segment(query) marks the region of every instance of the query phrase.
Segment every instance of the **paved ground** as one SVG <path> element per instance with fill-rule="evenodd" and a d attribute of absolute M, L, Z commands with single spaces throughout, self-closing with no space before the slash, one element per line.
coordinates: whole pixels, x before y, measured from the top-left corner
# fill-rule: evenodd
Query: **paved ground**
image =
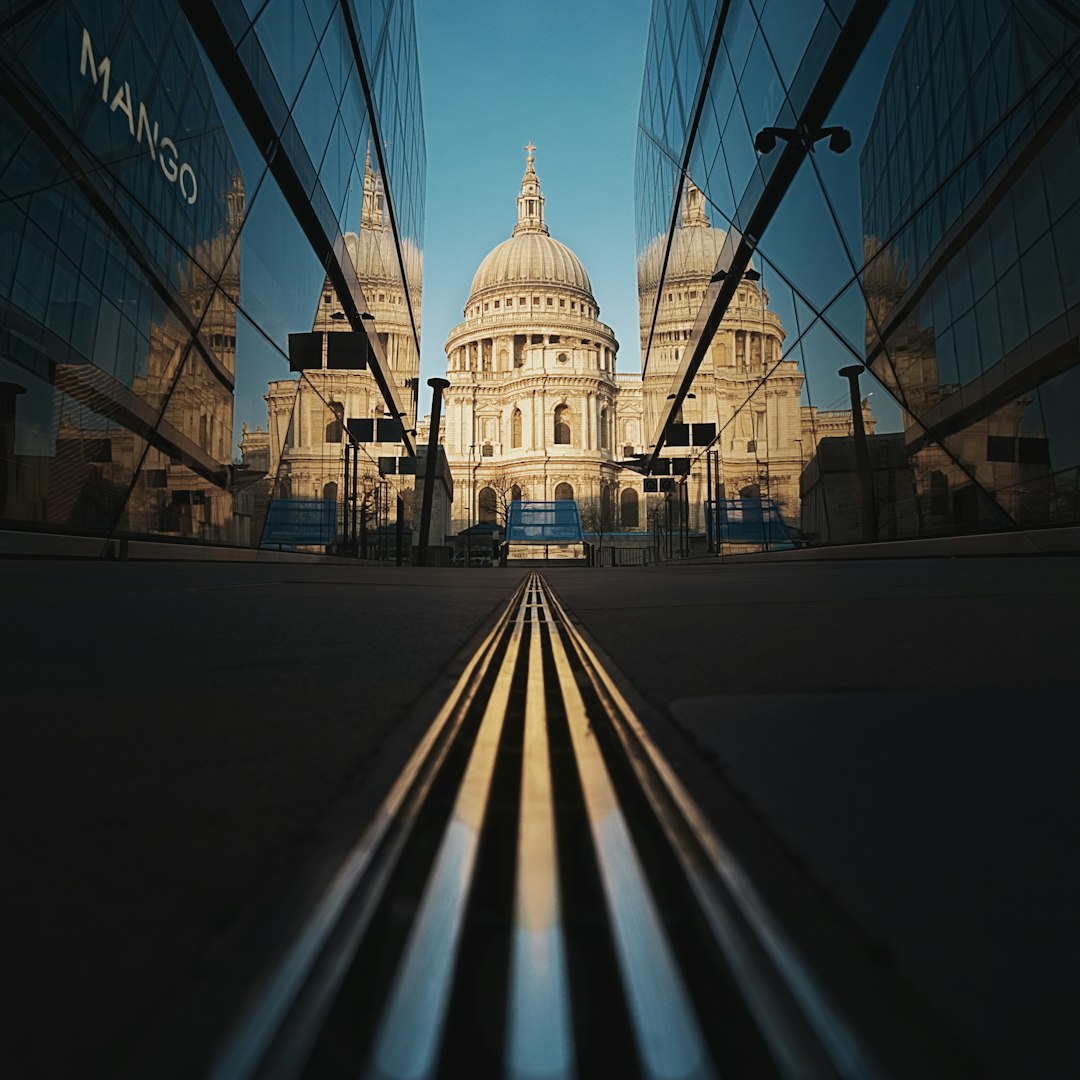
<path fill-rule="evenodd" d="M 1080 558 L 1055 557 L 745 565 L 550 572 L 547 580 L 641 696 L 655 734 L 817 962 L 833 965 L 838 993 L 865 986 L 863 1010 L 909 1012 L 941 1035 L 978 1076 L 1080 1076 L 1080 1058 L 1071 1029 L 1080 1002 L 1071 976 L 1078 940 L 1080 800 L 1076 787 Z M 296 913 L 392 780 L 466 649 L 520 579 L 512 570 L 451 571 L 342 567 L 0 562 L 7 848 L 15 868 L 7 889 L 9 960 L 26 989 L 8 1015 L 18 1076 L 144 1075 L 166 1045 L 173 1054 L 153 1075 L 192 1076 L 254 971 L 273 953 Z"/>
<path fill-rule="evenodd" d="M 0 562 L 5 786 L 4 845 L 8 854 L 6 971 L 19 973 L 20 991 L 5 1016 L 16 1041 L 4 1053 L 18 1077 L 194 1075 L 230 1009 L 312 887 L 324 859 L 326 865 L 399 771 L 422 725 L 406 716 L 509 593 L 516 576 L 376 567 Z"/>
<path fill-rule="evenodd" d="M 979 1076 L 1048 1078 L 1080 1076 L 1079 997 L 1073 966 L 1080 953 L 1080 876 L 1073 853 L 1080 847 L 1080 798 L 1075 777 L 1080 746 L 1080 558 L 1052 557 L 740 565 L 547 574 L 548 580 L 582 624 L 655 710 L 661 734 L 668 717 L 694 750 L 687 778 L 702 802 L 710 803 L 710 783 L 732 788 L 774 839 L 740 851 L 759 875 L 786 852 L 876 964 L 940 1021 Z M 809 933 L 807 914 L 788 892 L 787 918 Z M 678 738 L 667 738 L 668 753 L 681 754 Z M 829 949 L 814 958 L 828 966 Z"/>

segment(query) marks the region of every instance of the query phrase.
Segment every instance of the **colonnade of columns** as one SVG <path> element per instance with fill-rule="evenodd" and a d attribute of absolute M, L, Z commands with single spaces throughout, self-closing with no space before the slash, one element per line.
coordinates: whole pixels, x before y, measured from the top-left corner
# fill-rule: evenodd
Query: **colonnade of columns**
<path fill-rule="evenodd" d="M 548 452 L 555 443 L 555 410 L 560 405 L 568 405 L 571 433 L 570 447 L 588 451 L 609 451 L 614 444 L 615 412 L 612 397 L 593 390 L 587 391 L 580 397 L 571 397 L 543 386 L 530 388 L 525 395 L 499 406 L 495 413 L 499 428 L 493 441 L 500 443 L 504 454 L 519 450 Z M 481 420 L 492 415 L 492 411 L 484 408 L 482 401 L 476 401 L 470 396 L 463 395 L 450 402 L 450 408 L 456 408 L 456 453 L 467 456 L 470 447 L 481 443 L 484 437 L 479 425 Z M 521 410 L 521 446 L 513 446 L 513 416 L 515 410 Z"/>

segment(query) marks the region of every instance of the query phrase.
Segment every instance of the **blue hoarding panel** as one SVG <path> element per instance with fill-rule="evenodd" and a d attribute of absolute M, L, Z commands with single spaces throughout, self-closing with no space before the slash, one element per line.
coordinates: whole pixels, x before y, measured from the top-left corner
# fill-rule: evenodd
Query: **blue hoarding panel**
<path fill-rule="evenodd" d="M 507 520 L 506 537 L 508 542 L 549 543 L 571 543 L 584 541 L 579 508 L 575 500 L 559 500 L 555 501 L 515 501 L 510 504 Z"/>
<path fill-rule="evenodd" d="M 301 499 L 275 499 L 270 503 L 263 534 L 262 546 L 293 545 L 320 545 L 333 543 L 336 538 L 337 516 L 337 503 L 333 500 Z"/>

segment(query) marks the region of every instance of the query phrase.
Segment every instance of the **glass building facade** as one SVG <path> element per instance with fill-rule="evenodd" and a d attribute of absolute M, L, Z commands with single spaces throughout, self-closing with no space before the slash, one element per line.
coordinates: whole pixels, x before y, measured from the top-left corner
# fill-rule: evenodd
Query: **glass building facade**
<path fill-rule="evenodd" d="M 717 410 L 716 439 L 690 451 L 692 473 L 715 472 L 709 494 L 728 501 L 746 491 L 765 498 L 798 474 L 798 499 L 779 500 L 787 525 L 808 544 L 1077 524 L 1080 520 L 1080 135 L 1075 88 L 1080 80 L 1080 5 L 1073 0 L 892 0 L 884 2 L 797 0 L 658 0 L 654 6 L 640 112 L 636 188 L 645 414 L 655 464 L 675 422 L 694 419 L 738 372 L 745 390 L 731 408 Z M 712 225 L 713 272 L 696 292 L 681 289 L 689 209 L 701 201 Z M 780 410 L 781 382 L 800 387 L 801 426 L 794 468 Z M 748 308 L 757 308 L 761 333 L 726 339 L 723 329 Z M 853 367 L 862 375 L 855 395 L 838 370 Z M 665 333 L 677 311 L 685 329 L 674 343 Z M 860 441 L 852 403 L 870 432 Z"/>
<path fill-rule="evenodd" d="M 355 442 L 361 502 L 384 505 L 411 479 L 378 459 L 412 455 L 419 351 L 425 149 L 411 0 L 254 0 L 21 3 L 0 4 L 0 531 L 9 538 L 34 533 L 180 541 L 258 548 L 276 537 L 278 543 L 317 549 L 338 538 L 349 419 L 402 419 L 399 435 L 385 428 L 384 443 Z M 314 360 L 290 365 L 290 335 L 321 331 Z M 336 344 L 348 340 L 363 367 L 338 370 Z"/>

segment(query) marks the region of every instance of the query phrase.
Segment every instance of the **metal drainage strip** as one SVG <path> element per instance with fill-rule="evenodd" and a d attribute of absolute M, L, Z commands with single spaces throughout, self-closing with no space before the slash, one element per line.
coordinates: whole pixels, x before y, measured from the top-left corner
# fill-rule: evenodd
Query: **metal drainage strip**
<path fill-rule="evenodd" d="M 838 1014 L 743 872 L 702 815 L 540 575 L 529 574 L 469 664 L 369 827 L 317 904 L 286 958 L 222 1048 L 210 1073 L 212 1080 L 300 1076 L 307 1072 L 327 1021 L 402 858 L 457 747 L 460 776 L 412 919 L 369 1038 L 349 1072 L 374 1079 L 437 1076 L 461 957 L 461 946 L 507 715 L 524 715 L 502 1048 L 505 1077 L 574 1077 L 577 1065 L 558 838 L 549 729 L 553 710 L 565 718 L 638 1071 L 649 1079 L 717 1076 L 725 1016 L 702 1018 L 673 947 L 596 732 L 606 723 L 618 747 L 681 871 L 685 890 L 740 996 L 771 1069 L 782 1077 L 877 1077 L 880 1069 Z"/>

